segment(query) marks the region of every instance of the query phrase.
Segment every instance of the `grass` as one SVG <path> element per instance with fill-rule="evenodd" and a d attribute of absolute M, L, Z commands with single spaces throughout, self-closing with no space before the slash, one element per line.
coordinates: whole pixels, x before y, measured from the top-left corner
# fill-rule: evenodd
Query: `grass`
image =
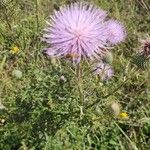
<path fill-rule="evenodd" d="M 45 56 L 41 50 L 46 46 L 40 40 L 46 22 L 50 13 L 56 8 L 69 2 L 68 0 L 29 0 L 27 1 L 21 0 L 0 1 L 0 105 L 4 107 L 0 112 L 0 150 L 25 150 L 29 149 L 34 150 L 42 149 L 47 150 L 54 149 L 52 150 L 73 149 L 78 150 L 82 149 L 89 150 L 95 149 L 106 150 L 150 150 L 150 91 L 150 71 L 139 69 L 132 63 L 132 57 L 137 52 L 135 51 L 139 46 L 138 38 L 142 38 L 148 33 L 150 33 L 149 24 L 150 26 L 150 13 L 149 0 L 142 1 L 134 0 L 113 0 L 109 1 L 101 0 L 93 0 L 89 1 L 98 5 L 109 12 L 109 16 L 116 18 L 124 24 L 127 30 L 128 35 L 126 41 L 113 49 L 113 67 L 115 71 L 115 76 L 107 82 L 99 82 L 90 72 L 89 66 L 84 61 L 82 67 L 84 74 L 82 81 L 82 85 L 78 85 L 77 77 L 75 75 L 75 67 L 68 62 L 61 60 L 53 60 Z M 124 120 L 113 116 L 108 104 L 114 101 L 121 105 L 122 111 L 128 112 L 129 118 Z M 19 70 L 23 73 L 20 80 L 11 74 L 15 70 Z M 16 46 L 20 49 L 19 53 L 14 55 L 10 53 L 10 48 Z M 66 78 L 66 83 L 60 80 L 62 75 Z"/>

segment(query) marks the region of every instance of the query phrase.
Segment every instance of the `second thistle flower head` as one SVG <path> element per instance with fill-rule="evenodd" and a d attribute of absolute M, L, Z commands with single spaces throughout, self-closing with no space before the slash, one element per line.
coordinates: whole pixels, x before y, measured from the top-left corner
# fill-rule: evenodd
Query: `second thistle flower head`
<path fill-rule="evenodd" d="M 123 38 L 122 37 L 119 41 L 120 35 L 118 34 L 122 33 L 124 33 L 122 26 L 114 21 L 114 23 L 116 27 L 120 27 L 119 33 L 117 29 L 113 28 L 113 32 L 116 34 L 111 34 L 111 39 L 109 39 L 110 35 L 110 31 L 112 31 L 109 27 L 107 21 L 105 21 L 105 19 L 107 15 L 106 11 L 104 11 L 97 7 L 90 4 L 84 3 L 71 3 L 73 4 L 60 8 L 60 10 L 59 11 L 55 11 L 53 15 L 50 17 L 50 22 L 48 22 L 48 26 L 45 30 L 46 33 L 45 33 L 43 37 L 43 41 L 47 42 L 51 46 L 49 48 L 45 49 L 47 54 L 50 56 L 55 56 L 60 57 L 71 58 L 74 62 L 78 63 L 83 58 L 88 58 L 92 59 L 94 58 L 98 58 L 103 55 L 107 46 L 109 46 L 109 43 L 114 43 L 112 40 L 116 37 L 117 41 L 115 44 L 123 40 Z"/>
<path fill-rule="evenodd" d="M 110 43 L 111 44 L 117 44 L 125 39 L 126 34 L 125 31 L 124 26 L 119 22 L 115 20 L 111 20 L 107 21 L 107 26 L 109 35 L 108 40 Z"/>
<path fill-rule="evenodd" d="M 114 72 L 112 68 L 108 65 L 106 63 L 100 62 L 101 63 L 97 63 L 93 70 L 93 74 L 95 75 L 99 75 L 100 76 L 102 81 L 104 81 L 113 77 L 114 76 Z"/>

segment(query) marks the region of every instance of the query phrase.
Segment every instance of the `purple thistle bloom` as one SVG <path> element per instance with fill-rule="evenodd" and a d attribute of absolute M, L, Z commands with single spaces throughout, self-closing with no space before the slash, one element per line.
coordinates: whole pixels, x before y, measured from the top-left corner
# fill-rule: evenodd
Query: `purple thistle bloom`
<path fill-rule="evenodd" d="M 123 25 L 119 22 L 115 20 L 111 20 L 107 21 L 107 26 L 109 35 L 108 40 L 110 43 L 111 44 L 117 44 L 124 40 L 126 36 L 125 30 Z"/>
<path fill-rule="evenodd" d="M 101 77 L 101 81 L 102 79 L 103 81 L 111 78 L 114 74 L 114 72 L 112 68 L 108 65 L 105 63 L 101 62 L 97 64 L 96 65 L 93 70 L 93 74 L 95 75 L 99 75 Z"/>
<path fill-rule="evenodd" d="M 105 19 L 107 15 L 106 11 L 104 11 L 97 7 L 89 4 L 83 3 L 73 3 L 73 4 L 63 7 L 60 8 L 60 11 L 55 11 L 53 15 L 50 18 L 50 22 L 48 22 L 48 26 L 45 30 L 46 32 L 43 37 L 43 41 L 47 42 L 50 46 L 51 47 L 45 49 L 47 54 L 54 57 L 55 56 L 60 57 L 71 58 L 74 62 L 78 63 L 83 58 L 91 58 L 89 59 L 97 58 L 97 59 L 102 56 L 105 52 L 106 48 L 109 46 L 109 42 L 114 43 L 113 39 L 109 39 L 110 33 L 109 34 L 109 29 L 105 20 Z M 118 33 L 113 35 L 118 37 L 116 37 L 116 39 L 117 43 L 119 41 L 118 32 L 118 31 L 115 32 Z M 122 36 L 120 40 L 121 42 L 122 38 Z M 116 22 L 113 23 L 116 24 Z M 117 25 L 120 27 L 118 24 Z"/>

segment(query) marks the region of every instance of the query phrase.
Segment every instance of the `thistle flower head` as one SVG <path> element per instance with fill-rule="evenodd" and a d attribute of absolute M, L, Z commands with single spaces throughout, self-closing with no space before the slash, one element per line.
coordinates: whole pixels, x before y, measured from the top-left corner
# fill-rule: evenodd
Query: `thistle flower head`
<path fill-rule="evenodd" d="M 146 37 L 148 38 L 142 39 L 140 40 L 141 44 L 140 51 L 146 58 L 149 57 L 150 57 L 150 36 Z"/>
<path fill-rule="evenodd" d="M 84 3 L 73 3 L 64 7 L 61 7 L 59 11 L 55 11 L 53 15 L 51 16 L 50 17 L 50 22 L 48 22 L 48 26 L 45 30 L 46 33 L 45 33 L 43 37 L 43 41 L 47 42 L 50 46 L 51 47 L 45 49 L 47 54 L 50 56 L 66 57 L 72 59 L 73 61 L 78 63 L 83 58 L 91 58 L 89 59 L 97 58 L 101 57 L 104 53 L 105 49 L 109 46 L 108 41 L 108 39 L 110 35 L 105 19 L 107 15 L 106 11 L 104 11 L 97 7 L 90 4 Z M 112 35 L 114 36 L 118 35 L 118 31 L 117 34 Z M 116 40 L 119 40 L 118 36 Z M 117 25 L 120 27 L 118 24 Z"/>
<path fill-rule="evenodd" d="M 109 20 L 108 22 L 107 20 L 107 25 L 109 36 L 108 35 L 108 40 L 110 43 L 111 44 L 117 44 L 124 40 L 126 36 L 125 30 L 123 25 L 119 22 L 115 20 Z"/>
<path fill-rule="evenodd" d="M 99 75 L 101 78 L 101 80 L 105 80 L 109 79 L 114 75 L 114 71 L 113 70 L 110 66 L 105 63 L 102 62 L 97 64 L 96 65 L 93 70 L 93 74 L 95 75 Z"/>
<path fill-rule="evenodd" d="M 148 70 L 150 69 L 150 37 L 149 35 L 144 38 L 139 40 L 141 44 L 139 48 L 136 49 L 137 52 L 136 53 L 133 57 L 133 60 L 132 61 L 139 69 Z"/>

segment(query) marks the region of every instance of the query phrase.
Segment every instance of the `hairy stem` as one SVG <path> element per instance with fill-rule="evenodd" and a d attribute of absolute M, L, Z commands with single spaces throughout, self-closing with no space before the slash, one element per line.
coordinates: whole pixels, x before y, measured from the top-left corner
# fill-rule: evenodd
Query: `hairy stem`
<path fill-rule="evenodd" d="M 39 15 L 38 12 L 39 14 L 38 9 L 38 0 L 36 0 L 36 18 L 37 30 L 37 34 L 39 31 Z"/>
<path fill-rule="evenodd" d="M 84 95 L 82 85 L 82 70 L 81 63 L 79 63 L 78 65 L 77 63 L 76 70 L 77 81 L 78 89 L 80 97 L 81 104 L 83 105 L 84 99 Z"/>

